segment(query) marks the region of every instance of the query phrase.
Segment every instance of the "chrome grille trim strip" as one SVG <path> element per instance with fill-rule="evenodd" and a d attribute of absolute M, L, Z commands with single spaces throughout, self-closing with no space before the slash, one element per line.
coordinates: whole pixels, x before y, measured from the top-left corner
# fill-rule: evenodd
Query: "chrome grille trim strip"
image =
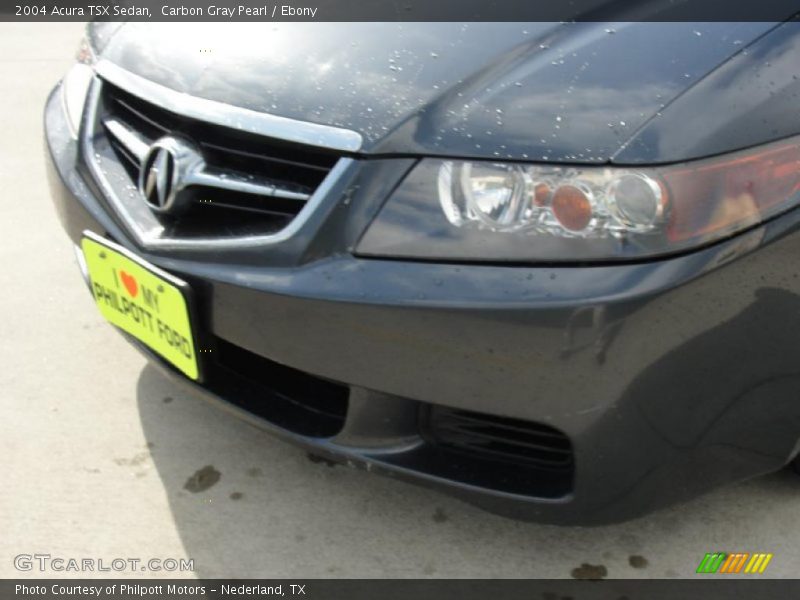
<path fill-rule="evenodd" d="M 139 134 L 117 119 L 113 118 L 107 118 L 102 121 L 103 126 L 107 129 L 108 133 L 112 136 L 136 158 L 140 164 L 145 160 L 150 144 L 143 139 Z"/>
<path fill-rule="evenodd" d="M 361 149 L 363 141 L 361 134 L 351 130 L 325 125 L 296 120 L 260 112 L 194 96 L 173 90 L 130 72 L 107 60 L 100 60 L 95 67 L 96 73 L 102 78 L 130 93 L 149 102 L 157 104 L 169 111 L 184 116 L 235 129 L 243 130 L 265 136 L 316 147 L 348 152 L 356 152 Z"/>
<path fill-rule="evenodd" d="M 270 183 L 253 180 L 237 179 L 234 175 L 218 173 L 207 168 L 191 173 L 185 178 L 184 186 L 198 185 L 218 189 L 264 196 L 268 197 L 303 201 L 307 201 L 311 196 L 305 193 L 296 192 L 282 188 Z"/>

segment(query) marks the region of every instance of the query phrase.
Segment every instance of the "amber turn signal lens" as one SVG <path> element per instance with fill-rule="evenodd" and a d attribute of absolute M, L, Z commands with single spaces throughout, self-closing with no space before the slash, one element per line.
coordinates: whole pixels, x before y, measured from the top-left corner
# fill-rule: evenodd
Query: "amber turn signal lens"
<path fill-rule="evenodd" d="M 546 183 L 538 183 L 533 187 L 532 201 L 535 206 L 540 207 L 547 206 L 551 196 L 551 187 Z"/>
<path fill-rule="evenodd" d="M 558 187 L 553 196 L 551 206 L 554 215 L 558 221 L 565 229 L 573 231 L 583 231 L 589 224 L 592 217 L 592 205 L 590 200 L 586 193 L 574 185 L 565 185 Z"/>

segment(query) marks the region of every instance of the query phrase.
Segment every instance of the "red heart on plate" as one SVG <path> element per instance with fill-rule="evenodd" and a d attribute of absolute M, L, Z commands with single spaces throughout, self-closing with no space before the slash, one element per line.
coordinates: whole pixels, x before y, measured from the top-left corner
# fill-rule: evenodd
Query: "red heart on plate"
<path fill-rule="evenodd" d="M 135 297 L 138 292 L 138 286 L 137 282 L 134 277 L 130 275 L 124 271 L 120 271 L 120 277 L 123 284 L 127 291 L 131 297 Z"/>

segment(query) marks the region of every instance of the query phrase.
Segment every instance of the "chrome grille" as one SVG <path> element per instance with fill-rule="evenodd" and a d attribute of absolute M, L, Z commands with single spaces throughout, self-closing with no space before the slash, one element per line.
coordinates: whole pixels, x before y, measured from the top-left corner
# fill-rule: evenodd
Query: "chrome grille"
<path fill-rule="evenodd" d="M 171 114 L 107 83 L 103 92 L 100 122 L 130 173 L 132 182 L 139 182 L 139 169 L 151 144 L 166 135 L 184 135 L 198 144 L 206 161 L 206 167 L 192 176 L 184 185 L 194 188 L 194 201 L 198 210 L 213 214 L 214 219 L 220 219 L 219 208 L 269 215 L 286 222 L 296 215 L 336 162 L 337 155 L 294 149 L 273 140 L 256 139 L 216 126 Z"/>
<path fill-rule="evenodd" d="M 84 139 L 84 159 L 89 170 L 117 213 L 144 245 L 187 248 L 248 246 L 260 243 L 276 243 L 293 234 L 352 161 L 344 155 L 332 128 L 299 122 L 293 131 L 290 121 L 180 94 L 105 65 L 94 85 Z M 181 179 L 181 194 L 187 198 L 180 214 L 159 214 L 148 206 L 140 189 L 140 172 L 154 143 L 170 138 L 186 139 L 202 158 L 202 168 L 194 169 Z M 342 140 L 355 147 L 357 140 L 351 140 L 353 133 L 343 130 Z M 322 146 L 327 140 L 334 140 L 332 146 Z M 275 138 L 264 134 L 275 129 Z M 207 118 L 200 118 L 207 107 Z M 118 80 L 124 80 L 125 86 L 118 85 Z M 115 75 L 108 80 L 106 72 Z M 243 114 L 243 124 L 237 120 Z"/>

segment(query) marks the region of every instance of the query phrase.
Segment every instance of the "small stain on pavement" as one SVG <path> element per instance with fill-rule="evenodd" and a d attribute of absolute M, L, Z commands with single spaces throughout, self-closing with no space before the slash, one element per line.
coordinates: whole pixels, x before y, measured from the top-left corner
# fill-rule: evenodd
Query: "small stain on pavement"
<path fill-rule="evenodd" d="M 607 568 L 603 565 L 593 565 L 588 563 L 584 563 L 579 567 L 575 568 L 571 572 L 572 577 L 576 579 L 583 579 L 596 580 L 605 578 L 607 575 Z"/>
<path fill-rule="evenodd" d="M 649 561 L 645 557 L 638 555 L 631 555 L 629 558 L 629 563 L 631 567 L 638 569 L 642 569 L 648 567 Z"/>
<path fill-rule="evenodd" d="M 113 462 L 119 466 L 138 466 L 144 464 L 150 457 L 150 452 L 141 452 L 130 458 L 114 458 Z"/>
<path fill-rule="evenodd" d="M 212 466 L 208 465 L 197 471 L 191 476 L 187 480 L 183 487 L 189 492 L 196 493 L 204 491 L 215 485 L 221 479 L 221 473 Z"/>
<path fill-rule="evenodd" d="M 437 523 L 442 523 L 447 521 L 449 517 L 441 507 L 437 507 L 432 517 L 433 521 Z"/>

